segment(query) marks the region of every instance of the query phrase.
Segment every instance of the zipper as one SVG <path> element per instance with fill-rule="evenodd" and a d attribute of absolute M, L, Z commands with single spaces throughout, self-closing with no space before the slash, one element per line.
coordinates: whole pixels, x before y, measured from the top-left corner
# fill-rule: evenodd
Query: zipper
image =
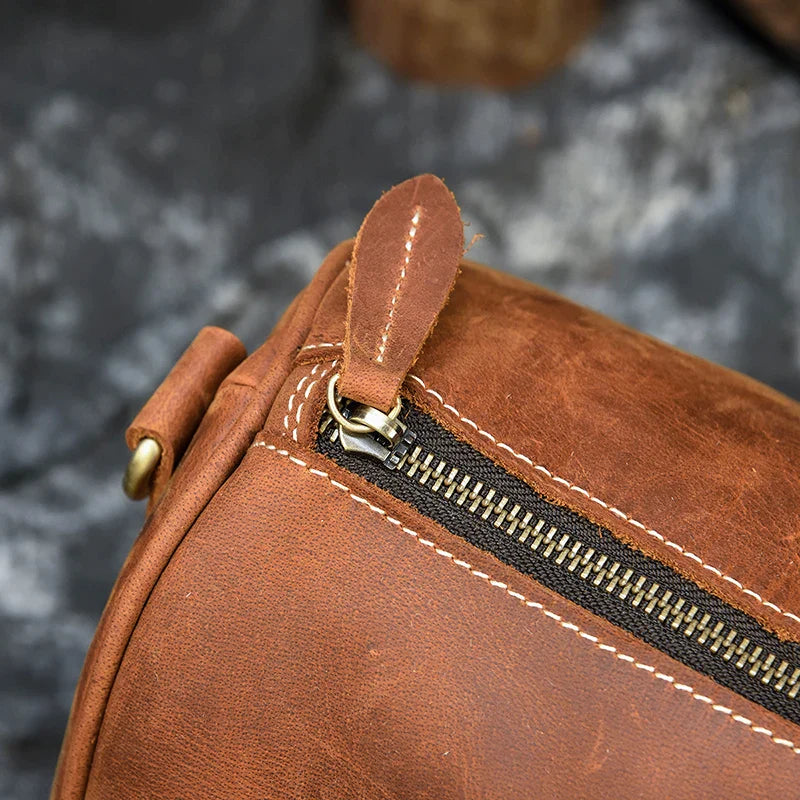
<path fill-rule="evenodd" d="M 748 699 L 800 725 L 800 644 L 781 640 L 752 618 L 658 561 L 643 554 L 578 513 L 550 501 L 418 409 L 399 400 L 400 388 L 443 311 L 457 278 L 463 245 L 463 228 L 457 203 L 444 184 L 432 175 L 420 175 L 393 188 L 374 205 L 358 231 L 349 265 L 348 299 L 341 372 L 329 380 L 327 410 L 320 419 L 316 449 L 460 537 L 559 594 Z"/>
<path fill-rule="evenodd" d="M 755 703 L 800 725 L 800 644 L 782 641 L 752 618 L 666 566 L 625 544 L 608 530 L 573 511 L 552 502 L 416 408 L 399 402 L 390 414 L 337 396 L 335 376 L 329 385 L 329 403 L 319 423 L 316 449 L 349 471 L 354 472 L 462 538 L 565 597 Z"/>

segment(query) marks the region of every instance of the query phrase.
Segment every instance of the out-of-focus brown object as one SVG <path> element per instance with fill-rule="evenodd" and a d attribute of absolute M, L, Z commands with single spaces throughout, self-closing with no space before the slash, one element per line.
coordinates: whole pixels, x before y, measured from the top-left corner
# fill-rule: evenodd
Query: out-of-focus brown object
<path fill-rule="evenodd" d="M 800 57 L 800 0 L 737 0 L 738 4 L 746 18 L 772 39 L 778 45 L 796 57 Z"/>
<path fill-rule="evenodd" d="M 444 83 L 510 87 L 534 80 L 562 62 L 570 49 L 586 35 L 598 18 L 603 0 L 350 0 L 351 22 L 357 38 L 369 50 L 400 73 L 412 78 Z"/>

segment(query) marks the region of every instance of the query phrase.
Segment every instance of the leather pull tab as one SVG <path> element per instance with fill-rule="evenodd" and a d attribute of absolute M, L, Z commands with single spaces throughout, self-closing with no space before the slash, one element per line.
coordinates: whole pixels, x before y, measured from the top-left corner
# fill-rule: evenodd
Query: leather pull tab
<path fill-rule="evenodd" d="M 339 390 L 343 396 L 387 412 L 394 406 L 401 385 L 429 335 L 453 288 L 463 251 L 463 227 L 458 206 L 452 194 L 438 177 L 426 174 L 401 183 L 383 195 L 365 218 L 357 236 L 350 265 L 348 315 L 344 343 L 344 355 Z"/>

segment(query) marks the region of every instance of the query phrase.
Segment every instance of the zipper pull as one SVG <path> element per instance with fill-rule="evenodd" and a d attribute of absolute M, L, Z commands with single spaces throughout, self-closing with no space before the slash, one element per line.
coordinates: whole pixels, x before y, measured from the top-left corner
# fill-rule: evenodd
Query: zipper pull
<path fill-rule="evenodd" d="M 397 401 L 401 385 L 431 332 L 456 280 L 463 251 L 463 227 L 458 206 L 452 194 L 438 177 L 427 174 L 405 181 L 384 194 L 367 215 L 357 235 L 350 264 L 347 321 L 344 338 L 343 361 L 339 390 L 342 396 L 389 414 Z"/>
<path fill-rule="evenodd" d="M 388 469 L 393 470 L 398 466 L 416 440 L 416 433 L 398 418 L 402 410 L 402 403 L 399 396 L 392 411 L 388 414 L 368 405 L 344 401 L 335 389 L 340 375 L 334 374 L 328 382 L 327 401 L 330 416 L 339 426 L 332 440 L 337 436 L 346 451 L 369 456 L 383 463 Z M 323 424 L 322 433 L 327 425 Z"/>
<path fill-rule="evenodd" d="M 463 249 L 463 226 L 456 201 L 442 181 L 432 175 L 422 175 L 400 184 L 384 194 L 367 215 L 357 235 L 350 264 L 347 321 L 345 332 L 342 373 L 331 376 L 328 386 L 328 410 L 338 425 L 337 434 L 344 449 L 377 459 L 393 470 L 408 452 L 417 436 L 399 417 L 402 407 L 399 393 L 403 381 L 432 330 L 456 280 Z"/>

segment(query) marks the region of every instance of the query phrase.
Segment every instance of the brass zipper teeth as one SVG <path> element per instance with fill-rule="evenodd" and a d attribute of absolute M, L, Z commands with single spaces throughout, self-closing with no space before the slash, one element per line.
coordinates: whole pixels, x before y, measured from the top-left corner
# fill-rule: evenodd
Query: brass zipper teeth
<path fill-rule="evenodd" d="M 727 624 L 653 580 L 553 526 L 489 486 L 416 445 L 399 461 L 396 470 L 505 533 L 543 558 L 562 567 L 597 589 L 616 597 L 666 626 L 706 647 L 708 651 L 765 685 L 796 701 L 800 692 L 800 666 L 794 665 L 759 646 Z M 319 431 L 324 434 L 332 419 L 326 414 Z M 338 429 L 334 424 L 328 438 L 333 442 L 337 439 Z"/>

